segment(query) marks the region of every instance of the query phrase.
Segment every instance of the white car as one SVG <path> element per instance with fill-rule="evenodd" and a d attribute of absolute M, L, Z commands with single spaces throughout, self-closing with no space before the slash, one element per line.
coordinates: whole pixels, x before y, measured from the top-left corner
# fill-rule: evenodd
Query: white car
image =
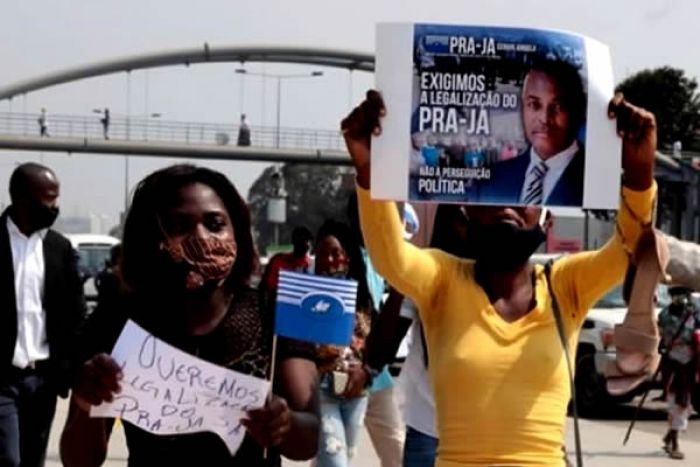
<path fill-rule="evenodd" d="M 602 411 L 607 404 L 618 402 L 628 402 L 635 396 L 644 391 L 647 386 L 642 385 L 625 395 L 613 397 L 608 392 L 606 386 L 606 380 L 603 372 L 605 361 L 615 357 L 614 336 L 614 326 L 622 323 L 627 312 L 627 308 L 623 298 L 621 286 L 612 290 L 597 303 L 589 312 L 584 322 L 580 333 L 577 351 L 576 379 L 577 403 L 581 412 L 591 414 Z M 659 285 L 657 289 L 657 303 L 656 316 L 670 301 L 666 285 Z"/>
<path fill-rule="evenodd" d="M 90 234 L 67 234 L 66 236 L 79 255 L 79 262 L 78 266 L 80 275 L 84 282 L 84 291 L 86 299 L 90 302 L 96 301 L 97 295 L 97 291 L 94 282 L 95 276 L 105 267 L 106 261 L 110 256 L 110 251 L 113 246 L 119 244 L 120 240 L 114 237 L 108 235 Z"/>
<path fill-rule="evenodd" d="M 614 337 L 614 326 L 622 323 L 627 312 L 627 308 L 622 295 L 622 287 L 618 286 L 612 290 L 594 305 L 583 322 L 579 337 L 576 356 L 576 370 L 575 379 L 577 402 L 577 407 L 580 413 L 586 415 L 593 415 L 602 411 L 611 404 L 628 402 L 645 390 L 649 386 L 643 384 L 627 394 L 620 396 L 613 396 L 608 393 L 606 378 L 603 371 L 606 359 L 615 358 Z M 671 302 L 666 285 L 659 285 L 657 289 L 657 304 L 656 315 Z M 535 254 L 532 259 L 536 263 L 544 264 L 561 256 L 554 254 Z M 695 403 L 696 409 L 700 409 L 700 389 L 695 396 Z M 650 384 L 658 386 L 659 381 L 655 381 Z"/>

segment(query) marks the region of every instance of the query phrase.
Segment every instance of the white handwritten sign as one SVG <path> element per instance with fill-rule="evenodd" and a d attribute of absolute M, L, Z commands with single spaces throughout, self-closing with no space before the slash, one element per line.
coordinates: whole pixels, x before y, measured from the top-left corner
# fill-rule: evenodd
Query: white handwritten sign
<path fill-rule="evenodd" d="M 210 431 L 220 435 L 233 455 L 243 441 L 246 429 L 239 423 L 247 410 L 262 407 L 265 402 L 270 386 L 268 381 L 223 368 L 190 355 L 158 339 L 132 321 L 128 320 L 112 352 L 112 356 L 123 369 L 122 391 L 110 402 L 93 407 L 90 415 L 94 417 L 119 417 L 142 429 L 155 434 L 168 435 Z"/>

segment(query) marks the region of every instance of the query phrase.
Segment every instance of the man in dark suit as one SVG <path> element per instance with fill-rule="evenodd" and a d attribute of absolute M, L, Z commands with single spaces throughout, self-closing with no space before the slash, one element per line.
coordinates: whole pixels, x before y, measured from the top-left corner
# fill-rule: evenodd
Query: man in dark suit
<path fill-rule="evenodd" d="M 57 200 L 59 193 L 59 184 L 54 173 L 48 167 L 28 162 L 17 167 L 10 177 L 11 206 L 0 216 L 0 467 L 39 467 L 44 465 L 47 444 L 56 405 L 57 395 L 67 396 L 71 375 L 71 348 L 85 311 L 82 285 L 77 271 L 77 256 L 70 243 L 65 237 L 50 229 L 58 214 Z"/>
<path fill-rule="evenodd" d="M 546 61 L 534 65 L 525 76 L 522 94 L 522 119 L 525 136 L 530 145 L 528 149 L 513 159 L 491 165 L 491 178 L 479 186 L 478 202 L 489 203 L 567 206 L 581 206 L 583 199 L 585 153 L 583 146 L 576 139 L 585 119 L 586 99 L 581 77 L 574 67 L 562 61 Z"/>

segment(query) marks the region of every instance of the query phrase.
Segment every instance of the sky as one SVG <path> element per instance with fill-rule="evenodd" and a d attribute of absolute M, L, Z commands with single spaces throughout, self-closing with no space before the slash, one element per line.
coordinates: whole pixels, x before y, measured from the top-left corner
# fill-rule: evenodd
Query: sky
<path fill-rule="evenodd" d="M 562 29 L 591 36 L 610 45 L 617 82 L 642 69 L 668 65 L 684 69 L 691 77 L 700 77 L 700 56 L 695 53 L 700 2 L 693 0 L 488 0 L 433 0 L 429 2 L 410 0 L 355 0 L 348 2 L 305 0 L 236 1 L 232 0 L 5 0 L 0 20 L 0 86 L 65 68 L 126 55 L 204 45 L 274 45 L 326 47 L 373 53 L 375 23 L 383 21 L 406 21 L 536 27 Z M 263 86 L 261 78 L 236 74 L 237 63 L 169 67 L 113 75 L 84 80 L 31 93 L 24 99 L 0 101 L 0 112 L 38 112 L 43 106 L 50 113 L 90 116 L 95 107 L 109 107 L 116 116 L 130 111 L 132 117 L 157 112 L 166 120 L 236 123 L 241 112 L 247 113 L 251 124 L 274 126 L 275 92 L 272 81 Z M 17 162 L 42 161 L 54 169 L 62 183 L 61 207 L 64 214 L 102 216 L 104 229 L 115 223 L 124 205 L 125 164 L 122 156 L 86 155 L 0 151 L 0 204 L 8 204 L 7 181 Z M 323 77 L 285 81 L 282 90 L 281 126 L 305 128 L 335 129 L 342 117 L 373 83 L 372 74 L 325 68 Z M 227 174 L 245 197 L 266 163 L 201 161 Z M 155 169 L 176 162 L 169 159 L 132 157 L 129 161 L 129 187 Z M 272 73 L 311 72 L 317 67 L 271 64 L 246 64 L 248 71 Z M 130 79 L 130 98 L 127 103 L 127 79 Z"/>

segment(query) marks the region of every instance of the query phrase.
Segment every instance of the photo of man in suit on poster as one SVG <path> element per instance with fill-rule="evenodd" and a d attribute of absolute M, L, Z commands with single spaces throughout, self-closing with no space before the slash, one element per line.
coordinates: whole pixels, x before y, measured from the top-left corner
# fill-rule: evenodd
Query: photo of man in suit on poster
<path fill-rule="evenodd" d="M 585 149 L 579 138 L 585 124 L 586 114 L 586 95 L 581 76 L 575 67 L 564 61 L 549 60 L 536 63 L 529 69 L 524 78 L 521 97 L 521 115 L 524 135 L 529 147 L 514 158 L 496 163 L 491 166 L 490 178 L 481 182 L 478 187 L 477 199 L 479 203 L 516 204 L 561 206 L 581 206 L 583 200 Z"/>

